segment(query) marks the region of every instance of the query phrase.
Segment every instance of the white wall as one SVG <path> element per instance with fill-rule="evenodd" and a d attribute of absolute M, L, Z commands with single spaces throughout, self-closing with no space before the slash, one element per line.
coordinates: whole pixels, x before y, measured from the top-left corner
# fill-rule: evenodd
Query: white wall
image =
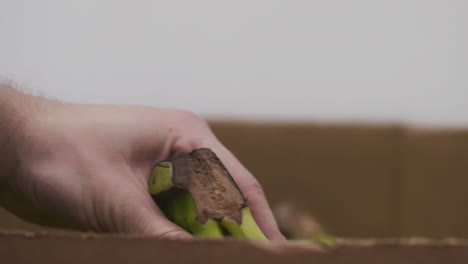
<path fill-rule="evenodd" d="M 25 86 L 60 99 L 79 102 L 141 104 L 187 108 L 208 117 L 284 119 L 398 121 L 433 125 L 468 126 L 468 0 L 324 0 L 284 1 L 270 0 L 223 1 L 95 0 L 68 1 L 62 0 L 0 0 L 0 74 L 13 79 Z"/>

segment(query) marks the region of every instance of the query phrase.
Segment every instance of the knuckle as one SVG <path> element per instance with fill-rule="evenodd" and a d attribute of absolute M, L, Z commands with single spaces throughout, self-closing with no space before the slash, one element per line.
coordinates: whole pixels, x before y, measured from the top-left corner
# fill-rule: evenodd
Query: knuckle
<path fill-rule="evenodd" d="M 171 129 L 174 132 L 172 138 L 172 152 L 175 155 L 180 155 L 188 153 L 195 149 L 205 147 L 206 140 L 211 134 L 208 124 L 205 120 L 196 114 L 190 111 L 179 109 L 172 109 L 171 120 L 172 120 Z"/>
<path fill-rule="evenodd" d="M 182 121 L 191 122 L 200 122 L 204 123 L 205 122 L 203 118 L 202 118 L 197 114 L 191 111 L 183 109 L 174 109 L 173 111 L 177 118 Z"/>
<path fill-rule="evenodd" d="M 203 147 L 201 141 L 201 140 L 194 138 L 181 138 L 175 142 L 173 148 L 174 146 L 175 153 L 176 155 L 180 155 L 188 153 L 196 149 Z"/>
<path fill-rule="evenodd" d="M 205 120 L 197 114 L 193 112 L 188 110 L 178 109 L 174 109 L 173 112 L 173 119 L 176 123 L 175 122 L 175 126 L 182 128 L 190 128 L 191 130 L 196 129 L 202 128 L 203 129 L 208 127 L 206 120 Z"/>

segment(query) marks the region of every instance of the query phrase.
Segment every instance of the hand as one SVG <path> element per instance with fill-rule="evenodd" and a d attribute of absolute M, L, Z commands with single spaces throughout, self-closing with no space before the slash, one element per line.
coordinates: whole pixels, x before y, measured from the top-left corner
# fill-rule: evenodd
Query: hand
<path fill-rule="evenodd" d="M 204 120 L 189 111 L 133 106 L 120 106 L 67 104 L 25 95 L 6 87 L 0 87 L 0 96 L 9 100 L 0 99 L 4 108 L 0 110 L 9 114 L 0 114 L 0 121 L 10 125 L 0 126 L 6 133 L 0 134 L 0 144 L 3 139 L 5 147 L 0 152 L 0 157 L 6 165 L 0 171 L 0 203 L 9 210 L 27 219 L 39 222 L 44 219 L 53 220 L 62 225 L 97 231 L 108 232 L 141 233 L 173 238 L 187 238 L 191 236 L 180 228 L 166 219 L 148 193 L 147 183 L 153 166 L 156 162 L 173 156 L 187 153 L 194 149 L 204 147 L 211 148 L 220 158 L 232 175 L 248 200 L 256 220 L 268 239 L 284 239 L 278 229 L 261 187 L 254 177 L 241 164 L 215 137 Z"/>

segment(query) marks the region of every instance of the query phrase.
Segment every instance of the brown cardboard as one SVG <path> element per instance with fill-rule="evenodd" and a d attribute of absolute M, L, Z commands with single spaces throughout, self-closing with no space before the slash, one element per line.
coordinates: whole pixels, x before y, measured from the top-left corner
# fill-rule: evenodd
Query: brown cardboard
<path fill-rule="evenodd" d="M 111 263 L 115 264 L 124 263 L 214 263 L 232 264 L 267 263 L 318 263 L 322 264 L 351 263 L 373 263 L 380 264 L 409 263 L 416 264 L 449 263 L 454 264 L 465 263 L 468 258 L 468 241 L 451 239 L 437 241 L 424 239 L 377 240 L 341 240 L 335 246 L 327 248 L 308 243 L 270 243 L 234 240 L 225 240 L 221 241 L 211 240 L 181 241 L 155 239 L 157 238 L 117 235 L 94 235 L 74 233 L 71 234 L 0 232 L 0 255 L 2 259 L 12 263 Z"/>
<path fill-rule="evenodd" d="M 271 203 L 276 203 L 291 200 L 306 206 L 317 218 L 334 232 L 342 236 L 363 237 L 390 237 L 396 234 L 393 225 L 396 216 L 393 208 L 392 177 L 394 173 L 395 151 L 398 128 L 393 126 L 323 125 L 234 123 L 212 123 L 212 128 L 218 137 L 243 163 L 258 179 L 263 186 Z"/>
<path fill-rule="evenodd" d="M 451 236 L 468 237 L 468 212 L 467 208 L 468 198 L 468 131 L 456 130 L 434 130 L 410 129 L 405 132 L 402 146 L 399 189 L 401 193 L 399 197 L 401 206 L 399 225 L 400 229 L 399 236 L 418 235 L 416 236 L 442 237 Z"/>
<path fill-rule="evenodd" d="M 416 236 L 439 237 L 468 237 L 468 211 L 465 206 L 468 202 L 468 129 L 419 129 L 400 126 L 380 126 L 337 124 L 333 125 L 321 124 L 229 123 L 217 122 L 212 124 L 213 129 L 223 143 L 251 170 L 264 186 L 267 196 L 273 204 L 286 200 L 293 200 L 308 208 L 312 213 L 334 233 L 346 237 L 401 237 Z"/>
<path fill-rule="evenodd" d="M 158 261 L 165 263 L 298 263 L 468 263 L 468 241 L 461 239 L 385 239 L 391 237 L 404 237 L 421 236 L 433 238 L 455 237 L 468 239 L 468 196 L 465 190 L 468 185 L 468 130 L 454 129 L 418 129 L 391 125 L 383 126 L 340 124 L 313 124 L 226 122 L 210 122 L 211 127 L 218 137 L 262 183 L 268 198 L 272 204 L 285 201 L 294 201 L 304 207 L 333 233 L 341 237 L 372 237 L 364 240 L 339 239 L 337 244 L 329 248 L 309 243 L 288 242 L 263 244 L 258 242 L 225 240 L 221 241 L 198 240 L 194 241 L 171 241 L 139 236 L 107 235 L 93 235 L 81 233 L 43 233 L 44 228 L 24 222 L 0 209 L 0 227 L 8 231 L 0 231 L 0 259 L 18 263 L 44 262 L 57 263 L 138 263 Z M 33 230 L 40 233 L 11 232 L 7 230 L 18 229 Z"/>
<path fill-rule="evenodd" d="M 34 224 L 23 220 L 10 213 L 4 209 L 5 208 L 0 207 L 0 229 L 8 230 L 10 229 L 15 230 L 13 229 L 19 230 L 38 231 L 43 230 L 46 228 L 39 225 Z"/>

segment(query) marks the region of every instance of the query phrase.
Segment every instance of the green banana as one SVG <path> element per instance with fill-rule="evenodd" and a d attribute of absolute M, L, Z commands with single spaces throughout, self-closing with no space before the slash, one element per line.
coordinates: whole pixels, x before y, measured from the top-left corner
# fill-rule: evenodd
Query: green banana
<path fill-rule="evenodd" d="M 218 223 L 210 218 L 205 224 L 202 224 L 196 220 L 196 210 L 194 201 L 189 192 L 181 190 L 173 195 L 170 199 L 166 199 L 158 203 L 162 210 L 168 218 L 170 220 L 184 229 L 188 232 L 194 234 L 198 236 L 206 237 L 219 238 L 223 237 L 222 231 Z"/>
<path fill-rule="evenodd" d="M 242 208 L 242 224 L 239 225 L 236 221 L 229 219 L 223 219 L 220 224 L 227 230 L 231 233 L 231 235 L 235 237 L 253 239 L 268 240 L 263 233 L 256 223 L 252 215 L 249 207 Z"/>
<path fill-rule="evenodd" d="M 149 191 L 161 209 L 170 220 L 195 236 L 218 238 L 224 237 L 224 233 L 233 237 L 264 240 L 268 240 L 256 223 L 246 201 L 237 185 L 216 155 L 209 149 L 198 149 L 188 154 L 158 163 L 153 169 L 149 184 Z"/>

